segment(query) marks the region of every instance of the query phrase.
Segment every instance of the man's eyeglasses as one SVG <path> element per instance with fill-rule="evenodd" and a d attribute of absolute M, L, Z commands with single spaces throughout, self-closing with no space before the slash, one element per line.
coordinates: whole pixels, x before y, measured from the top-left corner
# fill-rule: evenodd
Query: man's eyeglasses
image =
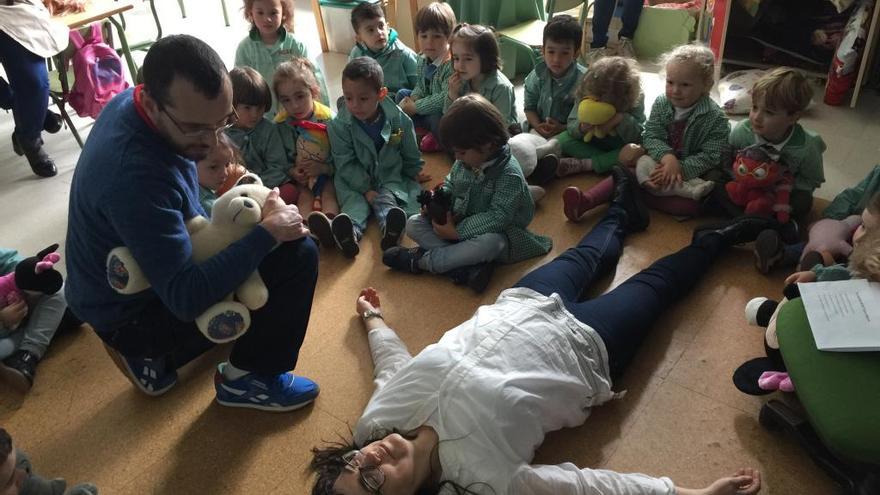
<path fill-rule="evenodd" d="M 203 126 L 199 126 L 191 124 L 182 124 L 175 119 L 165 108 L 159 110 L 167 115 L 178 130 L 184 137 L 194 139 L 217 136 L 237 123 L 239 118 L 234 108 L 231 113 L 227 115 L 222 125 L 218 127 Z"/>
<path fill-rule="evenodd" d="M 385 480 L 385 474 L 376 466 L 365 466 L 366 456 L 359 450 L 353 450 L 343 455 L 342 459 L 346 464 L 348 469 L 359 472 L 359 479 L 361 484 L 366 488 L 374 493 L 379 494 L 379 489 L 383 484 Z"/>

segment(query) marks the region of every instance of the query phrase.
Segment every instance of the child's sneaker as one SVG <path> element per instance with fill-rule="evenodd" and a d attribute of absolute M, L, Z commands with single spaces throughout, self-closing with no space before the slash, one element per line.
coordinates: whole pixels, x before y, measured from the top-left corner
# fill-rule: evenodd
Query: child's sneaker
<path fill-rule="evenodd" d="M 399 241 L 405 229 L 407 220 L 406 214 L 400 207 L 393 207 L 387 212 L 384 230 L 380 245 L 383 252 L 399 244 Z"/>
<path fill-rule="evenodd" d="M 353 224 L 349 216 L 344 213 L 339 213 L 331 222 L 331 230 L 337 246 L 347 258 L 354 258 L 359 252 L 359 248 Z"/>
<path fill-rule="evenodd" d="M 419 247 L 409 248 L 409 249 L 398 246 L 394 246 L 384 251 L 382 260 L 385 265 L 395 270 L 409 273 L 418 274 L 423 271 L 419 266 L 419 261 L 426 251 Z"/>
<path fill-rule="evenodd" d="M 434 135 L 435 134 L 429 132 L 422 137 L 420 141 L 420 151 L 425 152 L 439 152 L 443 150 L 443 149 L 439 142 Z"/>
<path fill-rule="evenodd" d="M 335 243 L 330 219 L 322 212 L 316 211 L 312 211 L 307 218 L 308 228 L 312 234 L 318 241 L 321 246 L 327 248 L 331 248 Z"/>
<path fill-rule="evenodd" d="M 0 362 L 0 376 L 17 390 L 23 393 L 29 391 L 33 384 L 36 369 L 39 359 L 36 355 L 26 350 L 19 350 Z"/>
<path fill-rule="evenodd" d="M 104 347 L 116 365 L 136 388 L 149 396 L 159 396 L 171 389 L 177 382 L 177 370 L 167 370 L 166 358 L 130 358 L 123 355 L 105 343 Z"/>
<path fill-rule="evenodd" d="M 234 380 L 227 379 L 222 373 L 227 363 L 219 363 L 214 377 L 217 403 L 231 407 L 242 407 L 277 412 L 292 411 L 303 407 L 313 402 L 319 393 L 319 386 L 308 378 L 296 376 L 289 372 L 276 375 L 264 375 L 256 373 L 250 373 Z"/>

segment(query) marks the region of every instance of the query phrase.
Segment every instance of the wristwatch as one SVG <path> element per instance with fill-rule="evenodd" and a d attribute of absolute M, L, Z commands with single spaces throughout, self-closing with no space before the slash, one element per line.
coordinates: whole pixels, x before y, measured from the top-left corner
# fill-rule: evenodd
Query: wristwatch
<path fill-rule="evenodd" d="M 368 310 L 363 313 L 361 318 L 365 321 L 366 321 L 371 318 L 376 317 L 383 320 L 384 322 L 384 318 L 380 310 L 371 309 L 373 310 Z"/>

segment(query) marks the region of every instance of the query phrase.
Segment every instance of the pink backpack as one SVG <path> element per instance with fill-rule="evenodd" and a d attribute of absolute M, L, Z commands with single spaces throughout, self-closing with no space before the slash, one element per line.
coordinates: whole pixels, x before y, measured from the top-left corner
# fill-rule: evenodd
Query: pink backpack
<path fill-rule="evenodd" d="M 76 49 L 72 61 L 75 79 L 68 98 L 69 103 L 79 116 L 96 118 L 105 105 L 117 94 L 126 89 L 129 85 L 125 79 L 121 60 L 114 49 L 109 46 L 104 42 L 99 23 L 92 23 L 91 28 L 91 34 L 88 41 L 84 40 L 78 30 L 74 29 L 70 30 L 70 40 Z"/>

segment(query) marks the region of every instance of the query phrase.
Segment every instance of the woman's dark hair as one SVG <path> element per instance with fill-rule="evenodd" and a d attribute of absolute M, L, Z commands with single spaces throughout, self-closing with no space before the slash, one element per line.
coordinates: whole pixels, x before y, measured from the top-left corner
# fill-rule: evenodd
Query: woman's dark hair
<path fill-rule="evenodd" d="M 481 73 L 486 74 L 491 73 L 502 68 L 499 45 L 495 34 L 493 30 L 487 27 L 481 25 L 462 23 L 455 27 L 450 42 L 450 46 L 457 40 L 465 41 L 479 57 L 481 65 Z"/>
<path fill-rule="evenodd" d="M 482 149 L 486 143 L 491 144 L 495 148 L 499 148 L 508 142 L 509 136 L 506 124 L 501 114 L 495 106 L 481 95 L 474 93 L 459 97 L 449 108 L 440 120 L 438 133 L 442 144 L 446 150 L 461 149 Z"/>
<path fill-rule="evenodd" d="M 364 81 L 374 87 L 377 92 L 381 90 L 384 85 L 384 74 L 381 66 L 375 59 L 368 57 L 357 57 L 348 62 L 343 71 L 342 76 L 342 80 L 359 81 Z"/>
<path fill-rule="evenodd" d="M 237 106 L 241 104 L 257 106 L 263 108 L 265 113 L 271 110 L 272 104 L 272 94 L 268 84 L 256 70 L 250 67 L 245 66 L 233 68 L 229 75 L 231 80 L 233 92 L 233 105 Z"/>
<path fill-rule="evenodd" d="M 209 99 L 214 99 L 219 95 L 224 79 L 228 78 L 226 66 L 215 51 L 206 43 L 190 35 L 171 35 L 160 39 L 150 47 L 143 64 L 143 74 L 144 88 L 161 109 L 171 104 L 169 90 L 176 76 L 191 83 L 197 91 Z"/>
<path fill-rule="evenodd" d="M 4 428 L 0 427 L 0 464 L 4 463 L 9 455 L 12 451 L 12 439 L 8 432 Z"/>
<path fill-rule="evenodd" d="M 381 440 L 391 434 L 396 433 L 409 440 L 413 440 L 416 436 L 415 431 L 403 432 L 396 429 L 388 431 L 380 431 L 362 445 L 359 445 L 352 440 L 348 441 L 341 437 L 339 442 L 328 442 L 324 448 L 313 447 L 311 450 L 313 454 L 313 458 L 310 464 L 310 468 L 316 475 L 316 481 L 312 491 L 312 495 L 335 495 L 334 486 L 338 478 L 345 469 L 346 463 L 342 459 L 343 455 L 353 450 L 359 450 L 365 445 Z M 438 495 L 442 489 L 447 487 L 451 488 L 456 495 L 478 495 L 467 487 L 463 487 L 453 481 L 447 480 L 435 485 L 429 479 L 425 484 L 415 489 L 412 495 Z"/>

